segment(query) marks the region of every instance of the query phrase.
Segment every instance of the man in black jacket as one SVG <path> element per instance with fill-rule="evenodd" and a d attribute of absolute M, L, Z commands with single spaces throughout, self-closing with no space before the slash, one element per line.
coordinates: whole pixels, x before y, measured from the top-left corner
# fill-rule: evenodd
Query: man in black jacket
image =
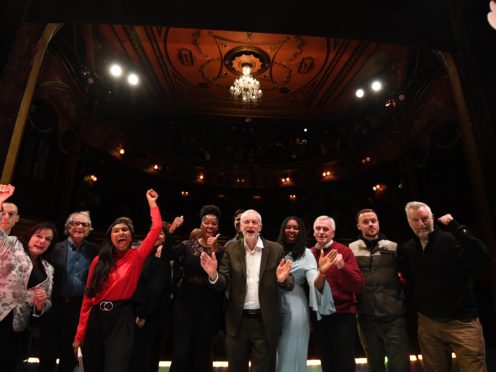
<path fill-rule="evenodd" d="M 99 246 L 86 240 L 92 228 L 89 212 L 74 212 L 68 218 L 65 225 L 65 233 L 69 237 L 65 240 L 56 244 L 48 259 L 55 269 L 54 276 L 54 285 L 52 295 L 52 309 L 41 318 L 40 333 L 40 359 L 39 372 L 55 371 L 56 365 L 56 358 L 59 358 L 58 372 L 72 372 L 77 363 L 73 350 L 72 345 L 79 319 L 79 315 L 85 288 L 89 267 L 93 259 L 98 255 Z"/>
<path fill-rule="evenodd" d="M 418 313 L 418 328 L 419 344 L 422 352 L 425 371 L 451 371 L 451 353 L 455 352 L 461 372 L 486 371 L 485 356 L 485 344 L 473 292 L 470 269 L 486 270 L 490 268 L 492 257 L 484 243 L 470 234 L 466 227 L 456 222 L 449 213 L 437 219 L 444 230 L 434 227 L 434 218 L 429 206 L 420 202 L 409 202 L 405 208 L 408 222 L 415 236 L 400 248 L 400 267 L 406 279 L 412 282 Z"/>

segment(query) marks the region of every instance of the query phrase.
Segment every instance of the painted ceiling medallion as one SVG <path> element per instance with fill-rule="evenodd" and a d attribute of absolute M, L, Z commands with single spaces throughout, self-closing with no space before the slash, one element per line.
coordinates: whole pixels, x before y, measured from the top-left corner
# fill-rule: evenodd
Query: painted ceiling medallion
<path fill-rule="evenodd" d="M 227 69 L 235 75 L 239 75 L 243 73 L 243 66 L 250 66 L 252 76 L 258 76 L 264 73 L 270 67 L 270 57 L 265 51 L 260 48 L 252 46 L 238 46 L 228 51 L 224 56 L 224 64 Z"/>

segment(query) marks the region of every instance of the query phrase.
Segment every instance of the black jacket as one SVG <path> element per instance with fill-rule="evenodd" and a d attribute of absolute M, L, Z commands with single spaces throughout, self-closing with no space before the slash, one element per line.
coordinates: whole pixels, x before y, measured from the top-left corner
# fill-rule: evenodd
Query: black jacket
<path fill-rule="evenodd" d="M 163 245 L 160 259 L 155 256 L 155 249 L 146 260 L 135 292 L 133 296 L 132 301 L 137 316 L 145 319 L 153 315 L 159 314 L 164 311 L 164 307 L 170 297 L 171 291 L 171 286 L 172 272 L 170 260 L 171 260 L 171 249 L 174 243 L 173 237 L 166 231 L 166 239 Z"/>
<path fill-rule="evenodd" d="M 447 226 L 447 231 L 443 231 L 437 228 L 429 235 L 428 243 L 424 250 L 421 245 L 419 239 L 415 236 L 399 248 L 399 267 L 405 278 L 413 284 L 414 298 L 419 312 L 429 317 L 450 320 L 475 318 L 478 314 L 473 292 L 473 283 L 470 270 L 489 270 L 493 258 L 483 242 L 471 235 L 465 226 L 453 221 Z"/>

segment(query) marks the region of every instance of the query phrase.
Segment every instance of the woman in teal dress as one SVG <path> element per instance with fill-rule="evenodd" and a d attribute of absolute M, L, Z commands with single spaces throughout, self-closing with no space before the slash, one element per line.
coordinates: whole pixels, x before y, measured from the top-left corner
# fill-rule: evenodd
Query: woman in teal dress
<path fill-rule="evenodd" d="M 318 272 L 318 267 L 314 256 L 306 246 L 306 230 L 303 222 L 297 217 L 292 216 L 286 218 L 281 225 L 278 241 L 285 248 L 286 258 L 293 261 L 291 272 L 294 278 L 295 286 L 292 291 L 280 291 L 281 295 L 282 332 L 279 341 L 277 352 L 277 372 L 307 372 L 306 365 L 310 330 L 310 311 L 315 311 L 317 319 L 320 319 L 320 315 L 329 315 L 335 312 L 335 309 L 330 288 L 326 283 L 321 292 L 314 287 L 314 281 Z M 305 287 L 309 289 L 307 298 Z"/>

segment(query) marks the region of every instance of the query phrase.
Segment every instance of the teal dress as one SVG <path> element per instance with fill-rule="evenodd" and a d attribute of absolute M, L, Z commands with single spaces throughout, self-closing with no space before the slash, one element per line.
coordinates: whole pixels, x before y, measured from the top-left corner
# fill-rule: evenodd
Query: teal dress
<path fill-rule="evenodd" d="M 307 368 L 306 364 L 310 331 L 310 311 L 315 311 L 318 320 L 323 315 L 330 315 L 335 312 L 334 304 L 330 288 L 326 280 L 322 293 L 314 287 L 314 281 L 318 272 L 316 260 L 310 249 L 307 248 L 303 256 L 293 262 L 291 273 L 294 277 L 295 285 L 293 291 L 288 291 L 280 290 L 281 300 L 282 331 L 279 340 L 277 352 L 277 372 L 306 372 Z M 309 294 L 308 299 L 305 293 L 305 286 L 309 287 Z M 285 259 L 291 259 L 290 254 Z"/>

